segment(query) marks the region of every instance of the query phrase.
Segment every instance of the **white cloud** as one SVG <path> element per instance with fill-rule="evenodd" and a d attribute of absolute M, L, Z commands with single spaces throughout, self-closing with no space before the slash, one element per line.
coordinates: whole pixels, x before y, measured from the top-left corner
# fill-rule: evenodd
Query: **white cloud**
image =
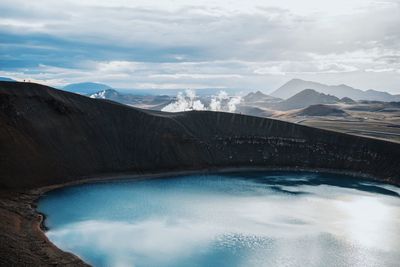
<path fill-rule="evenodd" d="M 364 71 L 369 72 L 373 72 L 377 73 L 384 72 L 398 72 L 400 71 L 399 69 L 389 68 L 373 68 L 371 69 L 367 69 Z"/>
<path fill-rule="evenodd" d="M 277 65 L 273 66 L 265 67 L 258 68 L 254 70 L 254 73 L 262 75 L 266 74 L 275 75 L 285 75 L 285 73 L 280 66 L 276 66 Z"/>
<path fill-rule="evenodd" d="M 175 74 L 153 74 L 148 77 L 153 78 L 158 78 L 177 79 L 187 78 L 196 79 L 211 79 L 230 78 L 241 78 L 242 76 L 238 74 L 209 74 L 189 73 L 177 73 Z"/>
<path fill-rule="evenodd" d="M 177 0 L 173 2 L 153 1 L 93 1 L 48 1 L 3 0 L 0 4 L 0 10 L 4 10 L 0 22 L 0 34 L 17 34 L 24 42 L 17 41 L 1 44 L 3 58 L 13 62 L 33 61 L 28 67 L 0 68 L 1 73 L 14 77 L 31 78 L 52 85 L 88 80 L 105 82 L 117 87 L 158 88 L 191 88 L 214 87 L 221 88 L 234 87 L 271 90 L 279 84 L 291 78 L 313 75 L 313 80 L 335 83 L 354 83 L 355 79 L 361 79 L 356 83 L 362 88 L 368 88 L 377 83 L 368 75 L 373 71 L 378 74 L 400 69 L 400 7 L 397 0 L 346 0 L 331 1 L 307 0 L 303 1 L 291 0 L 214 1 L 208 0 L 193 1 Z M 380 86 L 393 91 L 400 90 L 396 85 L 400 78 L 382 76 L 379 80 Z M 37 50 L 48 49 L 61 52 L 54 56 L 48 50 L 35 57 Z M 32 34 L 44 34 L 45 38 L 36 40 Z M 44 60 L 53 59 L 57 68 Z M 27 53 L 13 52 L 18 47 Z M 65 61 L 64 65 L 57 62 L 58 58 Z M 55 38 L 52 44 L 46 38 Z"/>
<path fill-rule="evenodd" d="M 130 72 L 134 72 L 137 68 L 139 64 L 135 62 L 125 61 L 110 61 L 108 62 L 98 62 L 96 68 L 101 72 L 110 73 L 120 72 L 118 73 Z"/>

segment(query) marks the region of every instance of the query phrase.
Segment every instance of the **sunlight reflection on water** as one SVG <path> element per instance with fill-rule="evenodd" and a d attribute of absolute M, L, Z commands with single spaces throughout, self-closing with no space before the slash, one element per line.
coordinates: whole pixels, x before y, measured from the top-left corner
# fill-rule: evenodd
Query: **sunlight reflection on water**
<path fill-rule="evenodd" d="M 62 249 L 73 252 L 95 266 L 282 266 L 396 266 L 400 260 L 400 189 L 393 186 L 370 183 L 352 178 L 324 174 L 304 173 L 282 173 L 239 173 L 223 175 L 197 175 L 142 181 L 118 182 L 75 186 L 51 192 L 39 201 L 39 210 L 47 215 L 46 225 L 51 229 L 46 233 L 50 240 Z"/>

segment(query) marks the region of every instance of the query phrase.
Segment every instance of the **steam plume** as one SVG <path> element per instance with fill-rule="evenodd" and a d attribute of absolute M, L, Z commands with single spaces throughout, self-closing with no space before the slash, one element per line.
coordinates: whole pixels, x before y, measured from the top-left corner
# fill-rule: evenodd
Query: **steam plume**
<path fill-rule="evenodd" d="M 201 100 L 197 99 L 196 92 L 193 90 L 187 89 L 189 90 L 185 90 L 185 93 L 179 92 L 176 101 L 164 107 L 161 111 L 172 112 L 177 112 L 195 110 L 225 111 L 226 112 L 236 112 L 237 106 L 241 101 L 241 97 L 237 96 L 233 97 L 229 96 L 225 91 L 221 91 L 216 95 L 212 96 L 210 103 L 208 107 L 204 104 L 203 104 Z"/>

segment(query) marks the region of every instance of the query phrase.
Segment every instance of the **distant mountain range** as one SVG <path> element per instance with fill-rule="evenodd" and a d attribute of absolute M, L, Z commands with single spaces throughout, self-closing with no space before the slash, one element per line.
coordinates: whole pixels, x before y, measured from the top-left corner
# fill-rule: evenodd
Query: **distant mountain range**
<path fill-rule="evenodd" d="M 245 114 L 260 116 L 267 116 L 271 115 L 271 110 L 278 110 L 282 111 L 305 108 L 312 105 L 341 103 L 348 104 L 356 104 L 356 101 L 382 101 L 387 102 L 400 101 L 400 95 L 392 95 L 386 92 L 382 92 L 374 90 L 369 90 L 365 91 L 345 85 L 327 85 L 320 83 L 298 79 L 292 79 L 276 90 L 270 95 L 265 94 L 260 91 L 251 92 L 243 97 L 241 103 L 239 104 L 237 112 Z M 184 89 L 151 89 L 147 90 L 139 89 L 134 89 L 116 90 L 106 84 L 91 82 L 78 83 L 70 84 L 62 88 L 63 90 L 80 94 L 99 99 L 105 99 L 132 106 L 149 109 L 160 110 L 167 105 L 176 99 L 176 94 Z M 195 91 L 204 103 L 208 103 L 211 95 L 215 95 L 221 89 L 200 89 Z M 0 81 L 14 81 L 13 79 L 6 77 L 0 77 Z M 226 90 L 229 92 L 236 92 L 236 89 Z"/>
<path fill-rule="evenodd" d="M 75 83 L 64 86 L 59 88 L 60 89 L 71 92 L 82 94 L 84 95 L 93 94 L 100 91 L 108 89 L 115 89 L 121 92 L 129 94 L 137 95 L 166 95 L 175 97 L 179 93 L 191 88 L 169 89 L 156 89 L 152 88 L 146 89 L 124 88 L 116 88 L 112 86 L 106 84 L 93 82 L 83 82 L 81 83 Z M 240 93 L 244 89 L 234 88 L 226 88 L 222 89 L 218 88 L 202 88 L 196 90 L 196 94 L 200 96 L 207 96 L 214 95 L 218 94 L 221 90 L 226 92 L 230 94 L 235 94 Z"/>
<path fill-rule="evenodd" d="M 110 89 L 111 87 L 105 84 L 89 82 L 84 82 L 82 83 L 78 83 L 70 84 L 62 88 L 63 90 L 76 93 L 88 95 L 86 94 L 92 94 L 103 90 Z"/>
<path fill-rule="evenodd" d="M 354 88 L 344 84 L 338 85 L 328 85 L 316 82 L 297 79 L 292 79 L 274 91 L 269 96 L 259 91 L 250 93 L 244 97 L 244 102 L 255 102 L 267 104 L 278 102 L 282 99 L 287 99 L 306 89 L 311 89 L 324 94 L 334 96 L 340 99 L 347 98 L 358 101 L 360 100 L 383 101 L 387 102 L 396 101 L 400 101 L 400 95 L 393 95 L 389 93 L 375 90 L 368 90 L 364 91 L 359 89 Z M 74 83 L 61 88 L 66 91 L 87 95 L 97 93 L 97 92 L 109 89 L 116 89 L 106 84 L 91 82 L 83 82 L 81 83 Z M 136 95 L 161 95 L 176 96 L 178 92 L 183 92 L 185 88 L 180 89 L 119 89 L 117 90 Z M 247 90 L 242 90 L 235 88 L 228 88 L 224 89 L 214 88 L 204 88 L 196 90 L 196 94 L 200 96 L 208 96 L 217 94 L 222 90 L 227 92 L 230 94 L 234 94 Z M 2 77 L 5 79 L 10 79 L 8 78 Z"/>
<path fill-rule="evenodd" d="M 287 99 L 306 89 L 312 89 L 318 92 L 334 96 L 341 99 L 341 101 L 346 103 L 346 99 L 353 100 L 347 104 L 352 104 L 356 100 L 382 101 L 387 102 L 400 101 L 400 94 L 392 94 L 385 92 L 370 89 L 365 91 L 351 87 L 345 84 L 337 85 L 328 85 L 316 82 L 297 79 L 292 79 L 274 91 L 269 96 L 259 91 L 250 93 L 242 99 L 246 102 L 257 102 L 260 104 L 268 105 L 271 103 L 279 102 L 283 99 Z M 73 83 L 60 88 L 61 90 L 87 95 L 94 94 L 107 89 L 116 89 L 111 86 L 106 84 L 93 82 L 82 82 L 80 83 Z M 180 89 L 117 89 L 119 90 L 136 96 L 141 95 L 161 95 L 176 96 L 178 92 L 183 92 L 185 88 Z M 236 94 L 247 90 L 235 88 L 227 88 L 223 89 L 215 88 L 204 88 L 196 90 L 196 94 L 200 96 L 208 96 L 217 94 L 222 90 L 232 94 Z M 0 81 L 17 81 L 8 77 L 7 77 L 0 77 Z"/>
<path fill-rule="evenodd" d="M 156 110 L 160 110 L 167 105 L 176 98 L 165 95 L 137 95 L 126 93 L 121 93 L 114 89 L 106 89 L 87 95 L 91 98 L 111 100 L 112 101 L 132 106 L 151 109 Z"/>
<path fill-rule="evenodd" d="M 335 106 L 329 105 L 318 104 L 316 105 L 312 105 L 307 107 L 295 113 L 296 116 L 328 116 L 343 117 L 348 116 L 350 115 L 341 109 Z"/>
<path fill-rule="evenodd" d="M 247 107 L 255 107 L 264 108 L 272 110 L 279 110 L 283 111 L 295 109 L 299 109 L 307 107 L 312 105 L 344 103 L 345 104 L 353 104 L 357 102 L 347 97 L 340 99 L 338 97 L 318 92 L 312 89 L 305 89 L 285 100 L 267 95 L 261 92 L 251 93 L 243 97 L 243 105 Z"/>
<path fill-rule="evenodd" d="M 17 80 L 11 79 L 13 78 L 4 77 L 0 77 L 0 81 L 7 81 L 12 82 Z"/>
<path fill-rule="evenodd" d="M 348 86 L 343 84 L 339 85 L 327 85 L 320 83 L 298 79 L 292 79 L 273 92 L 272 91 L 271 96 L 280 98 L 287 99 L 305 89 L 313 89 L 321 93 L 332 95 L 341 98 L 347 97 L 356 100 L 369 100 L 384 101 L 388 102 L 393 101 L 400 101 L 400 97 L 397 95 L 392 95 L 388 93 L 374 90 L 369 90 L 365 91 Z"/>
<path fill-rule="evenodd" d="M 281 101 L 282 99 L 277 98 L 263 93 L 260 91 L 256 91 L 258 92 L 251 92 L 242 98 L 246 102 L 263 102 L 272 103 Z"/>
<path fill-rule="evenodd" d="M 90 94 L 88 94 L 89 97 L 99 99 L 104 99 L 115 100 L 117 103 L 125 98 L 125 95 L 122 94 L 117 91 L 118 90 L 112 89 L 106 89 Z M 117 100 L 119 101 L 116 101 Z"/>
<path fill-rule="evenodd" d="M 320 93 L 314 90 L 310 89 L 305 89 L 284 101 L 280 102 L 275 105 L 275 108 L 281 110 L 286 110 L 297 109 L 307 107 L 311 105 L 324 104 L 334 104 L 340 102 L 340 99 L 332 95 L 328 95 L 323 93 Z"/>

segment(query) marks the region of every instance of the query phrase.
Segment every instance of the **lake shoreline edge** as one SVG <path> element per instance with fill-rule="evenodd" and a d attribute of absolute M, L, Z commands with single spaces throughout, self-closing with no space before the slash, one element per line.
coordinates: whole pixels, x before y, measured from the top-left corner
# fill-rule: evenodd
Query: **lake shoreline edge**
<path fill-rule="evenodd" d="M 367 179 L 373 182 L 380 182 L 397 186 L 400 186 L 400 184 L 390 182 L 382 178 L 359 172 L 342 171 L 329 169 L 307 168 L 281 167 L 228 167 L 224 168 L 211 168 L 196 170 L 186 170 L 145 173 L 123 173 L 105 174 L 82 177 L 75 181 L 21 191 L 10 191 L 4 190 L 0 195 L 0 212 L 14 212 L 11 210 L 16 210 L 14 216 L 18 216 L 22 226 L 19 230 L 21 235 L 28 238 L 33 248 L 29 247 L 32 251 L 36 251 L 41 261 L 50 264 L 61 264 L 67 266 L 90 266 L 77 256 L 69 252 L 64 251 L 59 248 L 48 239 L 45 232 L 49 229 L 45 225 L 46 215 L 37 210 L 37 205 L 40 198 L 47 192 L 71 186 L 92 183 L 103 183 L 119 181 L 140 180 L 144 180 L 156 178 L 165 178 L 171 176 L 178 176 L 198 174 L 224 174 L 234 172 L 241 172 L 252 171 L 256 172 L 269 171 L 291 171 L 336 174 Z M 16 234 L 16 241 L 21 242 Z"/>

